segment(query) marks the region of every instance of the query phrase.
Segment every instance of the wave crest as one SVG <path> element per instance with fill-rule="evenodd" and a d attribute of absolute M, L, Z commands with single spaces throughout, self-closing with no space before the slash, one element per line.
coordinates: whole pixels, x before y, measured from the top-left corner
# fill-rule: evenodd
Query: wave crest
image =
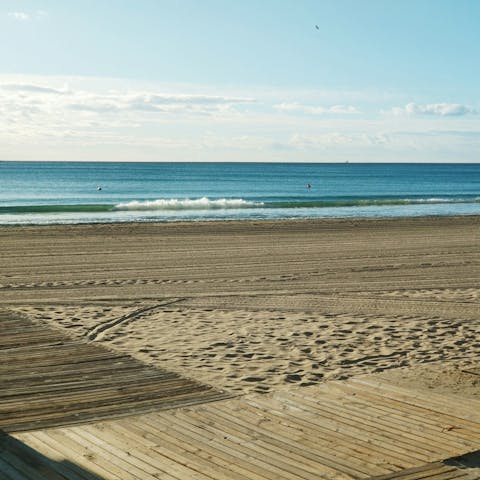
<path fill-rule="evenodd" d="M 120 203 L 114 206 L 114 210 L 129 211 L 169 210 L 187 210 L 236 209 L 261 207 L 265 204 L 255 202 L 247 201 L 243 199 L 228 199 L 224 198 L 220 199 L 212 200 L 206 197 L 196 199 L 159 199 L 151 201 L 133 201 L 125 203 Z"/>

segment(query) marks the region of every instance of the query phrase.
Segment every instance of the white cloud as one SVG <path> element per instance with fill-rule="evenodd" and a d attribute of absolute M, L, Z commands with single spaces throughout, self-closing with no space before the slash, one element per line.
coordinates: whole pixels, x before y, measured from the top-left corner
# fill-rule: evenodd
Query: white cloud
<path fill-rule="evenodd" d="M 229 148 L 230 143 L 234 149 L 246 144 L 245 138 L 232 141 L 226 140 L 211 142 L 202 137 L 208 122 L 215 122 L 221 125 L 229 124 L 233 119 L 242 114 L 242 107 L 256 101 L 252 98 L 233 95 L 174 93 L 166 93 L 140 88 L 126 90 L 106 91 L 93 87 L 67 87 L 64 79 L 50 81 L 46 78 L 41 81 L 8 81 L 0 84 L 0 158 L 7 147 L 1 148 L 2 141 L 11 148 L 27 149 L 34 145 L 44 148 L 86 146 L 93 149 L 108 146 L 113 149 L 125 146 L 143 148 L 149 151 L 211 149 Z"/>
<path fill-rule="evenodd" d="M 100 95 L 83 94 L 80 92 L 73 97 L 71 102 L 67 105 L 68 108 L 80 111 L 101 112 L 112 111 L 130 111 L 166 113 L 179 113 L 208 114 L 230 110 L 233 106 L 248 103 L 254 102 L 254 99 L 222 96 L 196 95 L 170 95 L 155 93 L 131 93 L 125 94 L 121 93 Z"/>
<path fill-rule="evenodd" d="M 362 139 L 361 135 L 357 134 L 337 132 L 329 132 L 315 135 L 301 134 L 296 134 L 292 135 L 288 142 L 288 146 L 300 149 L 323 148 L 327 147 L 351 145 L 358 142 Z"/>
<path fill-rule="evenodd" d="M 461 116 L 471 114 L 475 114 L 478 112 L 472 107 L 467 105 L 448 103 L 440 103 L 420 105 L 415 103 L 409 103 L 403 107 L 394 107 L 391 112 L 395 115 L 422 115 L 445 116 Z"/>
<path fill-rule="evenodd" d="M 37 93 L 64 94 L 67 92 L 66 91 L 44 86 L 29 84 L 0 84 L 0 89 L 14 92 Z"/>
<path fill-rule="evenodd" d="M 15 11 L 13 12 L 9 12 L 8 15 L 10 17 L 16 19 L 14 20 L 23 21 L 27 21 L 31 19 L 31 16 L 28 14 L 24 12 Z"/>
<path fill-rule="evenodd" d="M 360 113 L 358 109 L 355 107 L 351 105 L 335 105 L 331 107 L 330 106 L 329 111 L 330 113 L 341 114 L 355 114 Z"/>
<path fill-rule="evenodd" d="M 296 103 L 282 103 L 274 106 L 274 108 L 282 112 L 293 113 L 301 113 L 315 115 L 329 115 L 358 114 L 359 110 L 355 107 L 351 105 L 335 105 L 328 107 L 321 106 L 307 105 Z"/>
<path fill-rule="evenodd" d="M 137 92 L 112 92 L 102 93 L 80 90 L 61 89 L 37 84 L 9 83 L 0 85 L 0 106 L 7 106 L 13 112 L 42 112 L 46 113 L 75 111 L 102 114 L 123 112 L 152 113 L 205 115 L 228 112 L 240 105 L 255 102 L 253 98 L 215 95 L 164 94 L 162 93 L 141 91 Z"/>
<path fill-rule="evenodd" d="M 7 15 L 15 20 L 22 22 L 24 22 L 36 19 L 40 19 L 48 16 L 48 12 L 41 10 L 39 10 L 33 13 L 18 11 L 8 12 Z"/>
<path fill-rule="evenodd" d="M 370 105 L 355 99 L 325 99 L 297 91 L 228 88 L 220 91 L 212 86 L 146 84 L 129 80 L 100 78 L 2 75 L 0 79 L 0 159 L 83 159 L 90 154 L 101 160 L 145 160 L 320 161 L 365 160 L 372 161 L 418 161 L 431 160 L 470 161 L 477 159 L 480 146 L 480 116 L 470 118 L 467 123 L 462 115 L 475 112 L 471 106 L 450 104 L 409 104 L 399 109 L 400 116 L 372 114 Z M 403 99 L 392 104 L 403 105 Z"/>

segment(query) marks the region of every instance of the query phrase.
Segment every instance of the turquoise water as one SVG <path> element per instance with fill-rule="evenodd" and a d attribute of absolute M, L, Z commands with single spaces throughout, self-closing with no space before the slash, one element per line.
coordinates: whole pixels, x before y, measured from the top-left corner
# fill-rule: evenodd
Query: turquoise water
<path fill-rule="evenodd" d="M 0 162 L 0 224 L 28 224 L 190 220 L 348 217 L 394 217 L 403 216 L 480 214 L 480 164 L 307 164 L 233 163 L 104 163 L 82 162 Z"/>

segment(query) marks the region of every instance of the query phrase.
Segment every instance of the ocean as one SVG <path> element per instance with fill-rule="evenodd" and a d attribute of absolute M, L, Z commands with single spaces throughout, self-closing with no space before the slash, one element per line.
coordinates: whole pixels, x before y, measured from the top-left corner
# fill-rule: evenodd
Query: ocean
<path fill-rule="evenodd" d="M 210 163 L 112 163 L 90 162 L 0 162 L 0 225 L 95 223 L 104 222 L 210 220 L 373 217 L 400 217 L 480 214 L 480 164 L 388 164 Z"/>

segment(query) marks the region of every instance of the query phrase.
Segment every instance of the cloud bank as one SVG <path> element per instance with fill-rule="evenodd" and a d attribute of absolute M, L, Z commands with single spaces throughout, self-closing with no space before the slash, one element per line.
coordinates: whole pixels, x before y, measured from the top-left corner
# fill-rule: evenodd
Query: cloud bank
<path fill-rule="evenodd" d="M 373 104 L 354 98 L 343 101 L 329 100 L 309 91 L 265 90 L 256 89 L 244 91 L 233 88 L 224 91 L 193 86 L 171 86 L 163 88 L 119 79 L 11 76 L 5 75 L 0 78 L 0 160 L 44 159 L 62 160 L 223 161 L 444 161 L 477 161 L 480 148 L 480 117 L 474 107 L 458 103 L 411 103 L 392 109 L 390 100 Z M 390 115 L 379 115 L 381 106 Z"/>
<path fill-rule="evenodd" d="M 415 115 L 417 116 L 422 115 L 445 116 L 461 116 L 471 114 L 476 114 L 477 112 L 473 107 L 466 105 L 450 103 L 440 103 L 420 105 L 415 103 L 409 103 L 403 107 L 395 107 L 392 109 L 392 113 L 397 116 L 402 115 Z"/>
<path fill-rule="evenodd" d="M 256 102 L 254 98 L 213 95 L 166 94 L 146 91 L 113 92 L 101 93 L 88 91 L 53 88 L 45 85 L 29 84 L 0 84 L 0 108 L 7 106 L 10 112 L 42 112 L 51 114 L 56 111 L 71 111 L 96 113 L 145 112 L 173 114 L 178 113 L 186 113 L 204 115 L 224 112 L 233 110 L 237 106 Z"/>

